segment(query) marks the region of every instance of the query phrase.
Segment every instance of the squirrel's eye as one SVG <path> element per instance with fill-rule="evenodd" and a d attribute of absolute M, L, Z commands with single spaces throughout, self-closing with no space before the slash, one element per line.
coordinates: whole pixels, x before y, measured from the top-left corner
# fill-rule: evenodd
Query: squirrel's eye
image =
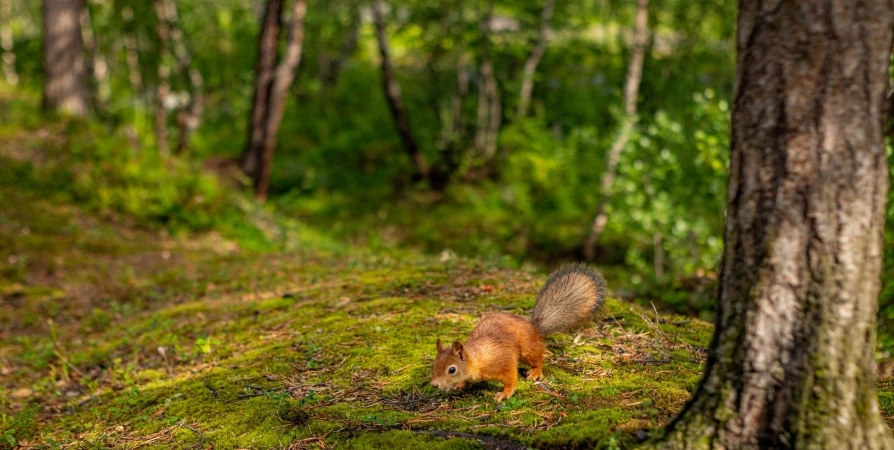
<path fill-rule="evenodd" d="M 456 372 L 456 368 L 455 366 L 451 366 L 450 368 L 449 366 L 448 373 L 451 374 L 455 374 Z"/>

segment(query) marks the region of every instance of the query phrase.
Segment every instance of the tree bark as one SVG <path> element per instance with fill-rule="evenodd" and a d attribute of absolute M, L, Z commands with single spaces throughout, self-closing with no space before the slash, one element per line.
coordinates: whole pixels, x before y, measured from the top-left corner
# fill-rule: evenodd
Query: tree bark
<path fill-rule="evenodd" d="M 85 68 L 87 75 L 88 97 L 93 110 L 97 112 L 105 112 L 107 102 L 111 92 L 110 81 L 108 77 L 108 62 L 104 52 L 102 51 L 94 33 L 89 1 L 85 0 L 80 16 L 80 24 L 84 49 Z"/>
<path fill-rule="evenodd" d="M 737 69 L 732 116 L 731 160 L 724 250 L 717 297 L 716 329 L 705 374 L 692 400 L 670 425 L 658 447 L 677 449 L 894 449 L 894 439 L 880 416 L 875 389 L 874 349 L 886 203 L 889 179 L 883 139 L 885 103 L 894 19 L 894 3 L 889 0 L 780 0 L 771 5 L 758 0 L 739 0 Z"/>
<path fill-rule="evenodd" d="M 382 0 L 373 0 L 372 6 L 375 29 L 381 60 L 382 79 L 384 92 L 395 127 L 400 137 L 403 148 L 413 163 L 414 171 L 412 178 L 416 181 L 429 178 L 429 166 L 425 157 L 422 153 L 413 134 L 409 117 L 402 99 L 399 85 L 395 75 L 385 28 L 385 23 Z"/>
<path fill-rule="evenodd" d="M 43 0 L 43 41 L 44 83 L 43 110 L 48 111 L 53 110 L 76 116 L 85 116 L 88 111 L 83 45 L 79 21 L 83 0 Z"/>
<path fill-rule="evenodd" d="M 11 0 L 0 0 L 0 48 L 3 74 L 5 81 L 11 85 L 17 85 L 19 78 L 15 66 L 16 56 L 14 50 L 14 38 L 11 25 L 12 15 L 12 7 Z"/>
<path fill-rule="evenodd" d="M 608 218 L 606 207 L 611 198 L 618 165 L 622 152 L 628 143 L 637 123 L 637 103 L 645 53 L 649 35 L 648 24 L 648 0 L 638 0 L 632 51 L 628 69 L 624 92 L 625 113 L 619 133 L 607 155 L 606 169 L 602 178 L 601 187 L 601 197 L 597 207 L 595 217 L 592 223 L 590 233 L 584 247 L 584 255 L 587 260 L 592 260 L 595 256 L 595 252 L 598 241 L 607 224 Z"/>
<path fill-rule="evenodd" d="M 269 105 L 265 122 L 264 140 L 258 175 L 255 182 L 257 196 L 260 201 L 266 200 L 268 191 L 270 175 L 272 171 L 272 161 L 279 129 L 283 115 L 289 88 L 294 80 L 296 70 L 300 63 L 302 54 L 304 33 L 304 25 L 307 7 L 306 0 L 295 0 L 293 7 L 289 33 L 285 54 L 283 60 L 277 67 L 270 93 Z"/>
<path fill-rule="evenodd" d="M 502 107 L 497 83 L 494 73 L 492 59 L 492 45 L 490 41 L 494 2 L 489 0 L 480 24 L 483 45 L 482 58 L 479 69 L 481 77 L 479 87 L 478 114 L 478 122 L 476 132 L 476 145 L 486 165 L 490 163 L 496 154 L 497 146 L 497 140 L 502 117 Z"/>
<path fill-rule="evenodd" d="M 544 6 L 541 17 L 538 41 L 528 57 L 525 64 L 516 115 L 520 118 L 526 116 L 528 111 L 533 90 L 535 73 L 545 51 L 550 31 L 550 21 L 551 23 L 554 7 L 554 0 L 546 0 Z"/>
<path fill-rule="evenodd" d="M 245 173 L 254 180 L 258 179 L 260 166 L 260 158 L 265 140 L 266 124 L 270 98 L 277 62 L 277 53 L 281 24 L 281 16 L 283 5 L 283 0 L 267 0 L 262 21 L 260 35 L 258 41 L 258 51 L 255 69 L 255 83 L 248 129 L 248 138 L 245 150 L 243 154 L 242 168 Z"/>

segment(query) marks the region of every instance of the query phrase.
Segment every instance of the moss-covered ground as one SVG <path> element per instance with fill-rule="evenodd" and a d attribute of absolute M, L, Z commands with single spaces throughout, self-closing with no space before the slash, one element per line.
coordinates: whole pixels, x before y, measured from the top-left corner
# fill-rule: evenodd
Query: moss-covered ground
<path fill-rule="evenodd" d="M 492 399 L 500 385 L 484 382 L 466 392 L 443 394 L 428 384 L 436 339 L 464 339 L 484 313 L 496 310 L 527 314 L 547 274 L 535 271 L 512 270 L 480 261 L 342 246 L 300 226 L 277 233 L 275 221 L 266 224 L 268 234 L 280 235 L 275 246 L 254 246 L 214 229 L 171 234 L 137 224 L 127 214 L 99 213 L 51 190 L 53 179 L 32 183 L 37 175 L 29 153 L 47 142 L 0 132 L 0 325 L 0 448 L 158 448 L 201 449 L 272 448 L 624 448 L 646 437 L 682 407 L 697 383 L 712 329 L 709 324 L 685 317 L 667 316 L 610 298 L 600 320 L 578 334 L 551 337 L 544 381 L 535 385 L 522 379 L 514 397 L 499 404 Z M 894 413 L 894 385 L 883 381 L 879 398 L 888 418 Z"/>
<path fill-rule="evenodd" d="M 656 428 L 682 405 L 697 380 L 710 326 L 680 317 L 661 317 L 612 299 L 601 322 L 575 336 L 560 335 L 551 341 L 545 383 L 536 386 L 522 381 L 514 398 L 498 404 L 491 397 L 499 386 L 486 383 L 464 393 L 441 394 L 428 384 L 435 339 L 464 339 L 482 313 L 498 310 L 527 313 L 544 274 L 504 269 L 469 260 L 441 259 L 397 252 L 375 254 L 331 245 L 288 252 L 246 253 L 211 233 L 170 238 L 93 218 L 72 207 L 7 189 L 0 191 L 0 203 L 18 206 L 0 211 L 3 268 L 0 349 L 0 380 L 7 431 L 24 447 L 77 444 L 78 448 L 290 448 L 339 446 L 345 448 L 496 446 L 511 443 L 544 448 L 586 447 L 629 438 L 636 430 Z M 307 248 L 318 240 L 304 239 Z"/>

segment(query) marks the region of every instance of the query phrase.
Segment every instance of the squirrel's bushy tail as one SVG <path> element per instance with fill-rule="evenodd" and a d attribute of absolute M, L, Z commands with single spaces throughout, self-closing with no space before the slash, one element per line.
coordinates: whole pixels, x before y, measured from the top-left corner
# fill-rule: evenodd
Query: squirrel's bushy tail
<path fill-rule="evenodd" d="M 585 324 L 594 318 L 604 302 L 606 289 L 604 278 L 597 272 L 582 264 L 568 264 L 553 272 L 539 294 L 531 318 L 532 322 L 543 337 L 554 333 L 571 331 Z"/>

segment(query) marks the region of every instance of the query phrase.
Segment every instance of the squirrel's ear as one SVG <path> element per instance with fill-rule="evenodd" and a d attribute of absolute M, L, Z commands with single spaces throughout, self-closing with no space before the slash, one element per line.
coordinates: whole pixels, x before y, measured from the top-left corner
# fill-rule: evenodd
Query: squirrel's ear
<path fill-rule="evenodd" d="M 440 339 L 438 338 L 436 342 L 436 347 L 439 354 L 444 348 Z"/>
<path fill-rule="evenodd" d="M 463 345 L 458 341 L 454 341 L 452 345 L 453 352 L 458 356 L 460 360 L 464 361 L 463 349 Z"/>

